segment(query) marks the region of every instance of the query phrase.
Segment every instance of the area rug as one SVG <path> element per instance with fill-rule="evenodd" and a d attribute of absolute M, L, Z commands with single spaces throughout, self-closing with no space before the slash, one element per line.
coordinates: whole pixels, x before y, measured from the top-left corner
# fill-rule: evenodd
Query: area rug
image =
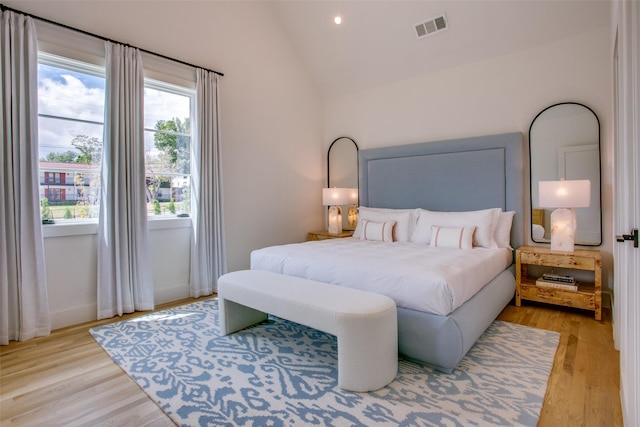
<path fill-rule="evenodd" d="M 453 372 L 447 374 L 400 359 L 398 375 L 392 383 L 376 392 L 360 393 L 343 391 L 337 387 L 337 344 L 334 336 L 280 318 L 272 318 L 261 324 L 228 336 L 221 336 L 218 329 L 218 299 L 207 299 L 195 303 L 91 329 L 92 335 L 119 366 L 179 425 L 194 426 L 533 426 L 537 423 L 560 334 L 495 320 Z"/>

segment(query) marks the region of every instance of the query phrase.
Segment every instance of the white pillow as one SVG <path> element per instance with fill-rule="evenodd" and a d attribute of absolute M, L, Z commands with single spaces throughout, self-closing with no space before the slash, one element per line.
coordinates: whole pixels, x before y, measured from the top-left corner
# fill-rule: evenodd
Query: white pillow
<path fill-rule="evenodd" d="M 393 233 L 394 241 L 406 242 L 410 241 L 411 236 L 415 228 L 417 214 L 415 209 L 395 209 L 379 208 L 359 207 L 358 212 L 358 222 L 353 237 L 360 238 L 362 230 L 362 221 L 367 220 L 377 222 L 382 222 L 395 221 L 396 224 Z"/>
<path fill-rule="evenodd" d="M 472 249 L 473 235 L 476 228 L 475 226 L 467 227 L 450 227 L 432 226 L 432 237 L 430 245 L 432 247 L 467 249 Z"/>
<path fill-rule="evenodd" d="M 388 242 L 393 242 L 393 229 L 396 221 L 382 222 L 375 222 L 367 220 L 362 220 L 362 233 L 360 239 L 363 240 L 370 240 Z"/>
<path fill-rule="evenodd" d="M 415 230 L 412 236 L 412 242 L 431 244 L 432 226 L 434 225 L 450 227 L 466 227 L 475 226 L 476 228 L 473 239 L 473 246 L 478 246 L 488 248 L 498 248 L 494 238 L 495 229 L 497 225 L 497 217 L 501 211 L 500 207 L 482 210 L 461 212 L 442 212 L 419 209 L 419 214 Z"/>
<path fill-rule="evenodd" d="M 512 224 L 515 213 L 515 211 L 510 211 L 506 212 L 502 212 L 498 215 L 498 219 L 496 228 L 494 236 L 498 248 L 505 248 L 512 249 L 510 242 Z"/>

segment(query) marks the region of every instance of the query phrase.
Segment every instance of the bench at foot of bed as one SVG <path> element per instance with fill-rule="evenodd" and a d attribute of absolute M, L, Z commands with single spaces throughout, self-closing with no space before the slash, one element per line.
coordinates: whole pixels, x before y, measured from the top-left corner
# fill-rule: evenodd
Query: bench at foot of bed
<path fill-rule="evenodd" d="M 261 270 L 245 270 L 225 274 L 218 279 L 218 292 L 220 304 L 220 325 L 222 333 L 229 334 L 265 320 L 268 313 L 337 336 L 338 352 L 338 386 L 343 389 L 360 392 L 378 390 L 393 381 L 397 373 L 398 360 L 397 317 L 395 302 L 388 296 Z"/>

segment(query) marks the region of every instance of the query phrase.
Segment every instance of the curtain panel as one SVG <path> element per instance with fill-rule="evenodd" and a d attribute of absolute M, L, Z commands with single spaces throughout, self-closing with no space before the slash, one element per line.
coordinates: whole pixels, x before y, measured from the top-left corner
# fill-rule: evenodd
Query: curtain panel
<path fill-rule="evenodd" d="M 143 117 L 144 79 L 141 55 L 138 49 L 106 42 L 106 73 L 105 118 L 101 180 L 101 198 L 98 233 L 98 320 L 139 310 L 152 310 L 154 306 L 152 271 L 147 224 Z"/>
<path fill-rule="evenodd" d="M 40 215 L 39 190 L 37 114 L 37 43 L 35 26 L 31 18 L 5 10 L 2 14 L 0 38 L 1 61 L 0 72 L 0 94 L 2 101 L 0 128 L 2 135 L 2 147 L 0 154 L 0 230 L 2 234 L 0 241 L 0 344 L 4 345 L 13 340 L 21 341 L 50 334 L 50 320 L 46 282 L 43 239 Z"/>
<path fill-rule="evenodd" d="M 217 292 L 217 278 L 226 272 L 226 260 L 225 241 L 223 221 L 221 155 L 218 104 L 218 77 L 215 73 L 202 69 L 197 69 L 196 100 L 195 141 L 193 145 L 192 164 L 192 212 L 193 228 L 191 242 L 190 295 L 195 298 Z"/>

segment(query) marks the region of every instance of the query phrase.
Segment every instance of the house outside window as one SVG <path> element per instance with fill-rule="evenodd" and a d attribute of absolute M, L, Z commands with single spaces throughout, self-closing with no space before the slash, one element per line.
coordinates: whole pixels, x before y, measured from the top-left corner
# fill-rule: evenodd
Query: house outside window
<path fill-rule="evenodd" d="M 56 188 L 52 188 L 50 189 L 44 189 L 45 193 L 44 197 L 48 199 L 50 202 L 63 201 L 66 199 L 66 190 L 64 189 Z"/>

